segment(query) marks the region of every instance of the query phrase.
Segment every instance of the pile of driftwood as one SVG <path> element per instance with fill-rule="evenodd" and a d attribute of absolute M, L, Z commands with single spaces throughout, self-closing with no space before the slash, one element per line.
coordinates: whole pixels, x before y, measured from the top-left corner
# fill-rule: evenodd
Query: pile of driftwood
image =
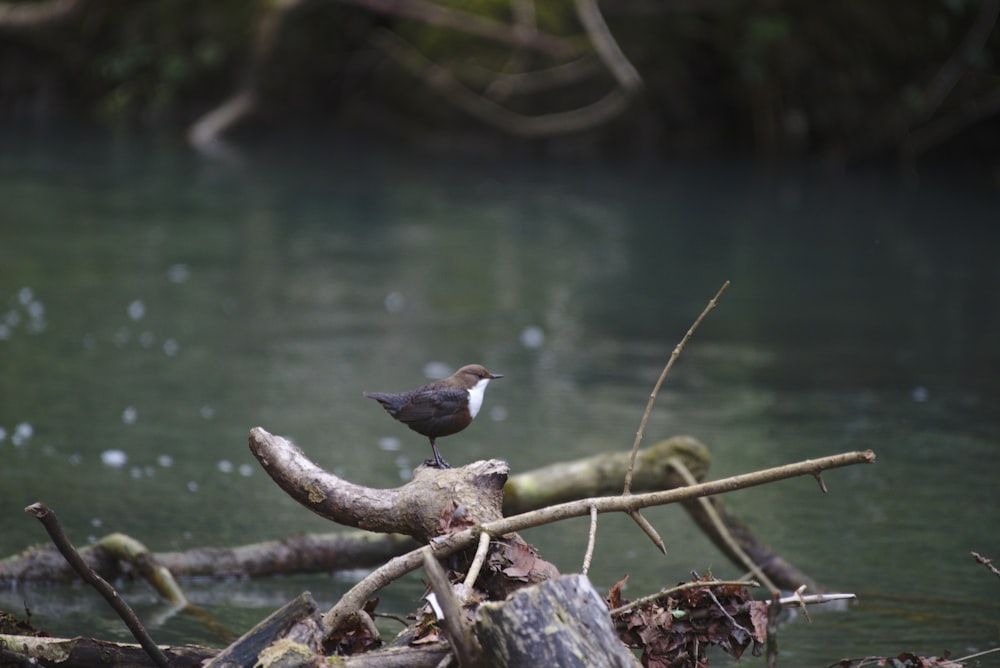
<path fill-rule="evenodd" d="M 115 534 L 77 553 L 64 537 L 52 513 L 40 503 L 26 509 L 45 524 L 57 549 L 35 549 L 0 562 L 0 580 L 66 580 L 78 573 L 103 590 L 141 642 L 139 646 L 83 638 L 57 639 L 0 633 L 0 665 L 100 666 L 105 665 L 160 665 L 267 666 L 318 665 L 322 658 L 337 653 L 348 666 L 436 666 L 449 656 L 463 666 L 557 665 L 564 666 L 636 666 L 635 647 L 646 665 L 703 665 L 705 648 L 712 643 L 737 656 L 748 648 L 760 653 L 778 605 L 752 600 L 746 587 L 760 583 L 770 591 L 818 589 L 816 583 L 772 552 L 727 510 L 717 494 L 799 475 L 817 475 L 826 469 L 875 460 L 871 451 L 848 453 L 699 484 L 708 469 L 708 449 L 692 437 L 675 437 L 638 451 L 630 469 L 631 453 L 608 453 L 511 477 L 505 462 L 490 459 L 454 469 L 417 468 L 411 481 L 395 490 L 358 486 L 321 469 L 291 442 L 257 427 L 250 432 L 249 449 L 281 488 L 315 513 L 343 525 L 363 530 L 234 548 L 154 555 L 130 538 Z M 131 572 L 144 576 L 167 598 L 199 614 L 185 599 L 173 575 L 259 576 L 281 572 L 322 571 L 379 565 L 324 613 L 306 592 L 222 650 L 192 646 L 159 648 L 105 581 Z M 712 540 L 758 582 L 720 582 L 710 576 L 630 602 L 622 599 L 620 583 L 604 596 L 594 590 L 586 576 L 597 533 L 597 515 L 608 512 L 630 513 L 662 548 L 662 542 L 638 512 L 643 508 L 679 501 Z M 561 575 L 515 532 L 573 517 L 591 516 L 590 538 L 580 573 Z M 404 574 L 422 568 L 431 587 L 428 602 L 405 631 L 386 643 L 373 621 L 377 592 Z M 622 495 L 622 480 L 631 469 L 631 490 Z"/>

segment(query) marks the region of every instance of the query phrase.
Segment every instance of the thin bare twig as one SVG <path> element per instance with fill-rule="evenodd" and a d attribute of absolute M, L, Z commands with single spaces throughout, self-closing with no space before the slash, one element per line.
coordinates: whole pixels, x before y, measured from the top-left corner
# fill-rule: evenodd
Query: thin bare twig
<path fill-rule="evenodd" d="M 116 590 L 86 564 L 63 530 L 54 512 L 43 503 L 37 502 L 25 508 L 25 512 L 39 520 L 48 533 L 52 541 L 60 552 L 84 581 L 91 585 L 98 591 L 121 618 L 133 635 L 156 665 L 162 668 L 167 668 L 169 664 L 166 656 L 152 639 L 132 609 L 120 596 Z"/>
<path fill-rule="evenodd" d="M 631 493 L 631 487 L 634 468 L 639 446 L 642 440 L 646 424 L 659 390 L 672 366 L 688 341 L 701 322 L 716 305 L 723 292 L 728 288 L 730 282 L 727 280 L 691 326 L 685 335 L 675 348 L 671 355 L 651 393 L 644 413 L 637 431 L 625 479 L 623 494 L 627 495 Z"/>
<path fill-rule="evenodd" d="M 491 537 L 488 533 L 484 532 L 480 535 L 477 551 L 464 579 L 467 594 L 471 593 L 488 553 Z"/>
<path fill-rule="evenodd" d="M 709 587 L 706 592 L 722 613 L 734 626 L 745 633 L 750 637 L 754 637 L 754 634 L 737 622 L 737 620 L 728 612 Z"/>
<path fill-rule="evenodd" d="M 630 510 L 628 513 L 633 520 L 651 540 L 661 552 L 662 554 L 666 555 L 665 543 L 651 524 L 645 517 L 640 514 L 638 510 Z"/>
<path fill-rule="evenodd" d="M 598 512 L 595 506 L 590 506 L 590 527 L 588 535 L 588 542 L 581 570 L 582 575 L 587 575 L 591 562 L 595 545 Z"/>
<path fill-rule="evenodd" d="M 808 613 L 803 595 L 803 593 L 807 586 L 803 584 L 795 590 L 792 597 L 794 602 L 798 603 L 801 611 L 807 621 L 812 623 L 812 620 Z"/>
<path fill-rule="evenodd" d="M 816 473 L 814 476 L 820 488 L 823 493 L 827 493 L 827 488 L 825 482 L 822 477 L 822 473 Z"/>
<path fill-rule="evenodd" d="M 976 561 L 984 566 L 996 576 L 1000 577 L 1000 569 L 993 565 L 993 560 L 985 557 L 974 551 L 970 553 Z"/>
<path fill-rule="evenodd" d="M 756 578 L 771 592 L 780 590 L 767 576 L 762 569 L 742 548 L 733 537 L 711 502 L 705 497 L 700 497 L 698 500 L 703 510 L 715 528 L 716 532 L 725 542 L 729 548 L 752 574 Z M 693 475 L 680 459 L 672 457 L 669 463 L 681 476 L 687 485 L 693 485 L 698 484 Z"/>
<path fill-rule="evenodd" d="M 759 583 L 753 581 L 735 580 L 709 580 L 711 581 L 688 582 L 669 588 L 641 598 L 611 610 L 609 614 L 613 617 L 619 616 L 637 608 L 680 592 L 701 587 L 735 586 L 760 587 Z"/>
<path fill-rule="evenodd" d="M 1000 648 L 995 648 L 986 650 L 954 659 L 955 663 L 962 664 L 972 659 L 981 657 L 993 653 L 1000 652 Z"/>
<path fill-rule="evenodd" d="M 812 594 L 808 595 L 796 594 L 791 596 L 779 598 L 779 602 L 783 605 L 789 604 L 795 602 L 806 605 L 815 604 L 819 604 L 841 600 L 857 599 L 856 595 L 852 593 L 826 593 L 822 594 Z"/>

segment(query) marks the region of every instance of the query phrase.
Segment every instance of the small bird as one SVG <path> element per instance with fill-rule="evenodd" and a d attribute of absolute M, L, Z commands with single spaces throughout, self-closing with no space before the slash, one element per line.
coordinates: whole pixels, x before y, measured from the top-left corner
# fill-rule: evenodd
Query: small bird
<path fill-rule="evenodd" d="M 426 384 L 415 389 L 399 393 L 363 392 L 364 397 L 377 400 L 392 417 L 405 424 L 411 429 L 429 438 L 435 459 L 425 461 L 426 465 L 444 469 L 451 467 L 441 456 L 436 447 L 435 439 L 456 433 L 468 427 L 481 409 L 487 384 L 492 380 L 502 378 L 503 374 L 493 374 L 479 364 L 471 364 L 462 367 L 451 376 Z"/>

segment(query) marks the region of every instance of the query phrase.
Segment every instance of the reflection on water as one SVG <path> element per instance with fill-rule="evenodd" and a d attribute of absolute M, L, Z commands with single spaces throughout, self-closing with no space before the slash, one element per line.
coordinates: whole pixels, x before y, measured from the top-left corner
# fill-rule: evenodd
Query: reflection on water
<path fill-rule="evenodd" d="M 734 284 L 691 341 L 661 392 L 646 431 L 648 442 L 683 431 L 711 446 L 714 478 L 846 450 L 874 448 L 878 464 L 828 473 L 826 496 L 807 479 L 732 494 L 730 506 L 784 556 L 824 584 L 861 594 L 859 606 L 786 627 L 781 652 L 791 662 L 811 666 L 846 656 L 917 651 L 961 653 L 996 645 L 998 630 L 987 574 L 968 557 L 969 550 L 1000 557 L 995 496 L 1000 428 L 996 369 L 999 331 L 996 198 L 931 176 L 917 189 L 874 175 L 827 181 L 799 173 L 760 175 L 742 167 L 621 170 L 524 164 L 444 165 L 367 150 L 329 156 L 310 150 L 265 152 L 240 168 L 222 167 L 170 147 L 64 140 L 0 155 L 0 361 L 0 548 L 7 555 L 45 538 L 20 509 L 39 499 L 54 507 L 77 544 L 123 530 L 157 550 L 239 544 L 330 528 L 281 495 L 248 454 L 245 435 L 255 424 L 292 437 L 323 466 L 362 484 L 391 487 L 426 457 L 426 443 L 362 398 L 363 389 L 409 387 L 473 361 L 505 374 L 474 425 L 439 444 L 453 465 L 500 455 L 518 472 L 554 461 L 630 446 L 650 390 L 677 341 L 726 278 Z M 665 560 L 625 518 L 602 517 L 591 575 L 600 589 L 630 573 L 630 597 L 682 580 L 693 570 L 739 575 L 675 508 L 648 513 L 669 543 Z M 305 588 L 329 605 L 349 583 L 318 577 L 222 586 L 189 582 L 192 597 L 242 630 Z M 103 605 L 82 588 L 25 588 L 0 593 L 0 607 L 17 612 L 27 602 L 37 623 L 59 633 L 91 633 Z M 578 570 L 586 542 L 586 520 L 525 534 L 564 571 Z M 921 616 L 924 604 L 893 596 L 972 604 L 967 626 Z M 157 640 L 215 642 L 187 620 L 167 616 L 154 630 Z M 423 591 L 418 578 L 385 598 L 387 609 L 406 612 Z M 159 605 L 141 584 L 127 586 L 140 609 L 156 617 Z M 101 634 L 124 638 L 123 628 L 107 615 Z"/>

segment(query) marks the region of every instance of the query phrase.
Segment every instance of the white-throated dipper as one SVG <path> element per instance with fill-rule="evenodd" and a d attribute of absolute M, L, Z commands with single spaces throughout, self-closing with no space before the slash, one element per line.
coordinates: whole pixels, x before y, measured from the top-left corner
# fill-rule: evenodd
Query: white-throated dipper
<path fill-rule="evenodd" d="M 427 460 L 424 464 L 438 468 L 451 468 L 439 453 L 435 443 L 437 438 L 454 434 L 468 427 L 481 408 L 486 387 L 491 380 L 501 378 L 503 374 L 493 374 L 479 364 L 471 364 L 462 367 L 451 376 L 426 384 L 415 389 L 399 393 L 362 392 L 365 397 L 377 400 L 392 417 L 405 424 L 411 429 L 429 438 L 434 456 L 434 460 Z"/>

